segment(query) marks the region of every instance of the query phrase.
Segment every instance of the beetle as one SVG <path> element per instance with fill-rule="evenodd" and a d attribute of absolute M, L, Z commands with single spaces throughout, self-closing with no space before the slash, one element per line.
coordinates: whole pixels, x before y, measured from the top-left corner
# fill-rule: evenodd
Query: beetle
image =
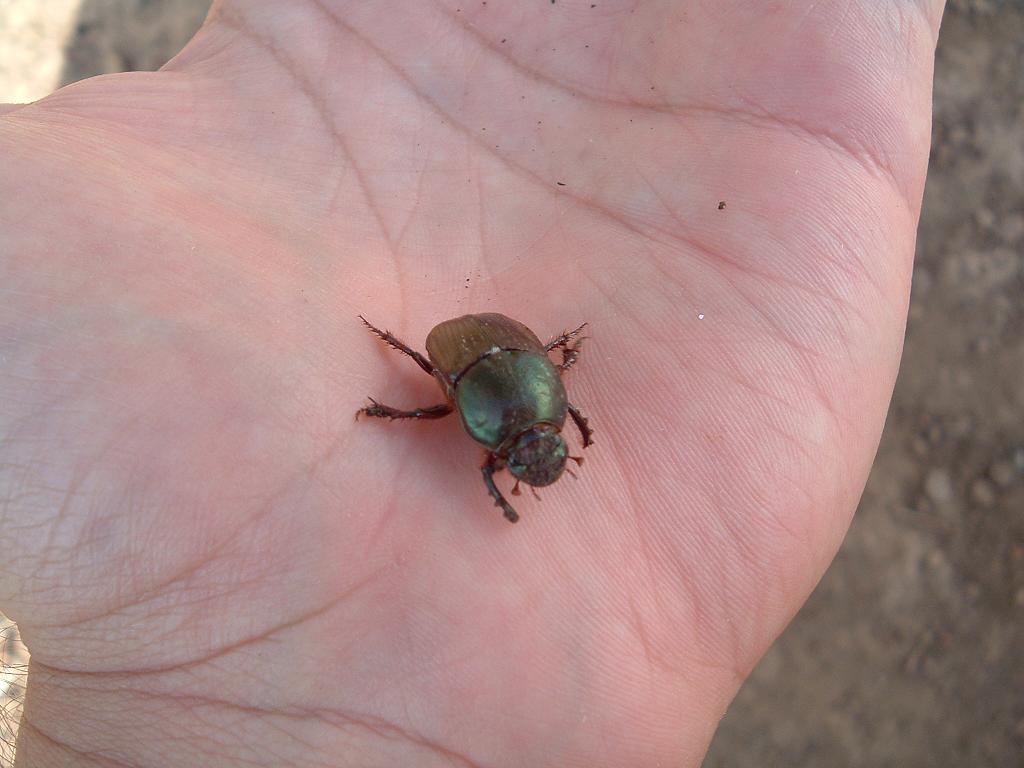
<path fill-rule="evenodd" d="M 593 431 L 583 413 L 569 402 L 560 376 L 578 361 L 585 323 L 570 332 L 564 332 L 544 345 L 526 325 L 499 313 L 467 314 L 436 325 L 426 337 L 426 358 L 387 331 L 375 327 L 360 315 L 365 326 L 388 345 L 412 358 L 422 369 L 436 379 L 447 399 L 443 404 L 409 410 L 396 409 L 369 398 L 371 404 L 360 409 L 356 415 L 393 419 L 440 419 L 457 410 L 468 435 L 488 449 L 482 472 L 487 490 L 508 521 L 515 523 L 520 517 L 494 484 L 494 474 L 506 467 L 517 480 L 512 493 L 517 496 L 520 481 L 535 488 L 553 484 L 566 469 L 567 458 L 582 464 L 582 458 L 570 456 L 561 432 L 567 417 L 571 417 L 582 437 L 584 449 L 593 443 Z M 563 361 L 556 366 L 547 354 L 560 348 Z"/>

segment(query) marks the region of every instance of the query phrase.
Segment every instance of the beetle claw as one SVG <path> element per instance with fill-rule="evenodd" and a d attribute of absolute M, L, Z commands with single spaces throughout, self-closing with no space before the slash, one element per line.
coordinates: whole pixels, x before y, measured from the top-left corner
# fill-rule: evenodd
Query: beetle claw
<path fill-rule="evenodd" d="M 357 410 L 354 417 L 357 422 L 360 417 L 360 415 L 364 414 L 368 416 L 374 415 L 371 410 L 375 406 L 380 405 L 372 397 L 366 396 L 372 405 L 370 406 L 366 406 Z"/>

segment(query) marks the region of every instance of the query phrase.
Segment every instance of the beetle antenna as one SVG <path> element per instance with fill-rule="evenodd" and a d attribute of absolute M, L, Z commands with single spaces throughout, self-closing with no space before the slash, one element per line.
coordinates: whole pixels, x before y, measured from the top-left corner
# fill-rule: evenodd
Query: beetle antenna
<path fill-rule="evenodd" d="M 521 492 L 519 489 L 520 481 L 521 480 L 517 479 L 515 484 L 511 491 L 511 495 L 519 496 Z"/>
<path fill-rule="evenodd" d="M 575 479 L 577 480 L 579 479 L 575 472 L 573 472 L 570 468 L 566 467 L 565 471 Z"/>
<path fill-rule="evenodd" d="M 540 498 L 535 489 L 533 486 L 530 486 L 531 491 L 533 495 L 536 500 L 540 501 Z"/>

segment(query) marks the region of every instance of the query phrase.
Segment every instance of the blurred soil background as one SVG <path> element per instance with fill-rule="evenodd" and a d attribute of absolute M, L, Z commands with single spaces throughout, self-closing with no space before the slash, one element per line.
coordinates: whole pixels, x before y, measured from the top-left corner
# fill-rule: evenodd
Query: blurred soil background
<path fill-rule="evenodd" d="M 878 458 L 858 513 L 840 553 L 807 605 L 753 674 L 723 720 L 705 764 L 706 768 L 760 766 L 829 767 L 1024 766 L 1024 0 L 950 0 L 940 37 L 935 84 L 935 124 L 903 364 Z M 183 46 L 207 14 L 209 0 L 0 0 L 0 101 L 33 101 L 62 84 L 105 72 L 158 68 Z M 13 626 L 0 621 L 0 749 L 14 737 L 27 657 Z"/>

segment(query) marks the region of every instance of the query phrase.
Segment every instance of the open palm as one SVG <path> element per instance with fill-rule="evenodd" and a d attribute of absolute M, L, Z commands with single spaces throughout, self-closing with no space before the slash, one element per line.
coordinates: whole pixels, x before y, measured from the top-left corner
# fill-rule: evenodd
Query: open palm
<path fill-rule="evenodd" d="M 27 765 L 91 758 L 101 765 L 332 765 L 641 766 L 697 764 L 734 691 L 820 578 L 847 527 L 873 456 L 897 368 L 928 143 L 931 63 L 941 2 L 485 2 L 222 1 L 192 44 L 161 73 L 98 77 L 0 116 L 0 548 L 0 608 L 18 620 L 34 658 L 19 758 Z M 407 408 L 441 403 L 440 389 L 409 360 L 383 347 L 357 321 L 360 313 L 420 350 L 431 326 L 461 313 L 507 313 L 546 339 L 587 320 L 590 339 L 566 381 L 570 397 L 591 419 L 597 440 L 579 474 L 516 502 L 523 521 L 509 526 L 479 480 L 482 453 L 453 418 L 421 424 L 353 421 L 367 395 Z"/>

